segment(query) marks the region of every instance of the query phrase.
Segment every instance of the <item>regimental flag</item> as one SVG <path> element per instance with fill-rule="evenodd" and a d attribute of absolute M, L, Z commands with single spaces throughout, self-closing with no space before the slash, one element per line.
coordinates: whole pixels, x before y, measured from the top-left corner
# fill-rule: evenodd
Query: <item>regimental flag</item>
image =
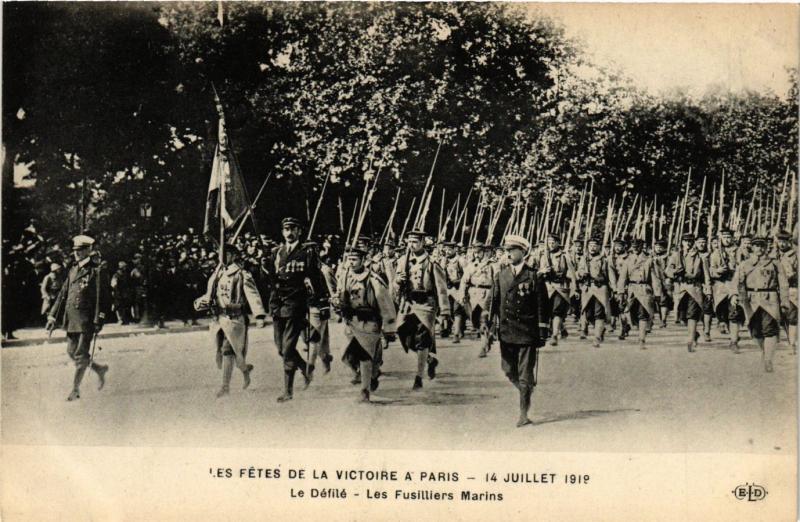
<path fill-rule="evenodd" d="M 219 221 L 221 218 L 226 231 L 234 227 L 244 216 L 249 206 L 249 201 L 240 168 L 236 159 L 230 148 L 225 125 L 225 118 L 219 98 L 215 94 L 215 100 L 219 114 L 218 143 L 215 151 L 208 191 L 204 225 L 204 233 L 217 238 L 219 233 Z"/>

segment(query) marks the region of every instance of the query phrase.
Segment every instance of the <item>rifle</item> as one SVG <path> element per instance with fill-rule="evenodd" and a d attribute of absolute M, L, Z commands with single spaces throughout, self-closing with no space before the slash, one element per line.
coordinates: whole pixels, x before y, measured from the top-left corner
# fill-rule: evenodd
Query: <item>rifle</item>
<path fill-rule="evenodd" d="M 437 148 L 433 162 L 423 191 L 421 199 L 421 203 L 425 202 L 426 195 L 432 179 L 432 177 L 438 157 L 442 142 L 440 138 L 438 143 Z M 415 217 L 414 228 L 418 228 L 420 225 L 420 214 L 422 210 L 422 204 L 418 209 L 417 214 Z"/>
<path fill-rule="evenodd" d="M 307 237 L 307 241 L 312 240 L 312 234 L 321 204 L 324 197 L 325 191 L 330 175 L 330 170 L 325 178 L 315 210 L 313 216 L 308 232 Z"/>
<path fill-rule="evenodd" d="M 409 220 L 413 211 L 416 200 L 415 196 L 412 200 L 409 210 L 402 229 L 401 234 L 398 239 L 401 240 L 405 237 L 405 234 Z"/>
<path fill-rule="evenodd" d="M 386 225 L 381 235 L 380 242 L 382 245 L 388 237 L 389 232 L 392 228 L 394 219 L 396 212 L 399 199 L 399 196 L 401 192 L 401 187 L 398 186 L 397 192 L 391 213 Z"/>

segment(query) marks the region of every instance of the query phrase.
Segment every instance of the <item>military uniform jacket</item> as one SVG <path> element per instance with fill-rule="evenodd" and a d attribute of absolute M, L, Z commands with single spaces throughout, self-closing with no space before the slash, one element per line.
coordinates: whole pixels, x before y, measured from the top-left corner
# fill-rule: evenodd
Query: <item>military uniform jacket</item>
<path fill-rule="evenodd" d="M 666 271 L 667 276 L 674 279 L 676 283 L 674 302 L 677 308 L 685 295 L 689 295 L 701 307 L 703 303 L 703 294 L 711 294 L 711 281 L 709 275 L 708 261 L 698 253 L 696 249 L 692 248 L 685 253 L 677 252 L 671 256 Z"/>
<path fill-rule="evenodd" d="M 464 305 L 468 314 L 472 314 L 473 309 L 480 307 L 482 311 L 488 312 L 491 302 L 491 293 L 495 268 L 494 264 L 489 259 L 480 259 L 472 262 L 464 269 L 458 295 L 460 299 L 455 299 Z"/>
<path fill-rule="evenodd" d="M 655 297 L 660 297 L 662 286 L 658 273 L 651 258 L 642 252 L 638 254 L 630 253 L 621 266 L 617 288 L 618 293 L 627 293 L 628 299 L 636 299 L 645 309 L 650 317 L 654 317 L 655 309 Z"/>
<path fill-rule="evenodd" d="M 407 255 L 400 258 L 397 268 L 397 272 L 407 274 L 407 290 L 404 296 L 399 287 L 399 283 L 395 282 L 395 292 L 403 298 L 403 306 L 398 310 L 397 327 L 398 331 L 411 315 L 416 315 L 418 319 L 433 335 L 434 331 L 436 314 L 441 313 L 449 314 L 449 303 L 447 292 L 446 277 L 441 267 L 432 261 L 427 252 L 419 256 Z"/>
<path fill-rule="evenodd" d="M 383 333 L 391 334 L 395 332 L 396 320 L 396 310 L 389 290 L 377 274 L 364 269 L 360 274 L 348 270 L 342 281 L 342 285 L 338 295 L 339 304 L 346 321 L 345 334 L 349 342 L 355 340 L 373 358 Z"/>
<path fill-rule="evenodd" d="M 734 273 L 739 262 L 737 254 L 738 249 L 736 245 L 731 245 L 727 247 L 721 246 L 713 251 L 709 258 L 709 272 L 712 283 L 712 290 L 715 310 L 721 302 L 730 296 L 738 293 L 737 283 L 734 280 Z"/>
<path fill-rule="evenodd" d="M 218 265 L 208 282 L 206 293 L 204 297 L 212 306 L 215 314 L 209 326 L 209 330 L 213 345 L 219 350 L 219 331 L 223 332 L 235 353 L 241 355 L 245 354 L 247 347 L 247 340 L 248 310 L 256 317 L 264 317 L 266 313 L 254 279 L 249 272 L 236 263 L 232 263 L 227 266 Z"/>
<path fill-rule="evenodd" d="M 797 252 L 793 247 L 792 249 L 781 254 L 780 263 L 787 278 L 789 289 L 789 301 L 798 307 L 798 271 Z"/>
<path fill-rule="evenodd" d="M 545 249 L 542 253 L 539 263 L 539 276 L 545 280 L 549 298 L 556 292 L 565 300 L 569 302 L 571 294 L 577 292 L 577 282 L 575 276 L 575 272 L 571 262 L 562 249 L 554 252 Z"/>
<path fill-rule="evenodd" d="M 598 254 L 593 256 L 587 255 L 580 258 L 576 273 L 576 277 L 582 283 L 581 302 L 581 311 L 583 311 L 593 297 L 603 306 L 607 314 L 610 314 L 610 289 L 616 288 L 616 275 L 614 271 L 610 269 L 608 259 L 602 254 Z"/>
<path fill-rule="evenodd" d="M 102 324 L 105 319 L 105 311 L 110 305 L 110 285 L 108 279 L 107 272 L 90 259 L 84 263 L 75 265 L 71 267 L 58 295 L 51 307 L 48 315 L 56 320 L 56 324 L 60 322 L 64 330 L 68 333 L 78 333 L 93 332 L 95 323 Z"/>
<path fill-rule="evenodd" d="M 737 268 L 735 279 L 739 293 L 739 301 L 745 313 L 746 320 L 748 325 L 758 309 L 762 309 L 777 321 L 781 321 L 780 307 L 787 306 L 789 301 L 789 284 L 781 263 L 766 257 L 757 258 L 751 257 L 740 264 Z"/>
<path fill-rule="evenodd" d="M 317 256 L 313 250 L 305 248 L 299 242 L 290 253 L 286 244 L 275 247 L 272 252 L 273 279 L 272 283 L 273 289 L 270 298 L 270 311 L 273 316 L 282 318 L 306 316 L 310 299 L 317 301 L 327 301 L 329 297 L 327 286 L 323 280 Z"/>
<path fill-rule="evenodd" d="M 510 265 L 506 265 L 493 277 L 492 303 L 490 320 L 498 319 L 498 336 L 501 342 L 538 347 L 543 346 L 545 341 L 540 335 L 540 329 L 549 328 L 550 316 L 550 303 L 545 283 L 532 269 L 524 264 L 516 276 Z"/>
<path fill-rule="evenodd" d="M 448 295 L 453 298 L 456 302 L 461 303 L 463 302 L 463 297 L 460 291 L 461 282 L 464 272 L 461 261 L 458 256 L 454 256 L 445 260 L 444 269 L 447 281 Z"/>
<path fill-rule="evenodd" d="M 669 255 L 666 252 L 662 254 L 657 254 L 652 257 L 653 261 L 653 266 L 657 273 L 662 286 L 662 290 L 661 295 L 663 296 L 672 294 L 674 287 L 672 280 L 666 274 L 666 269 L 668 262 Z"/>

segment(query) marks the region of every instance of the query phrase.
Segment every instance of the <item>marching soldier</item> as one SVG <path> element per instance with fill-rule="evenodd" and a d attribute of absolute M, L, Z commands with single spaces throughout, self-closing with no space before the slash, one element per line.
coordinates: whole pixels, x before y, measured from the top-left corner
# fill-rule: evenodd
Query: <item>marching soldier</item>
<path fill-rule="evenodd" d="M 585 339 L 588 333 L 588 324 L 585 317 L 581 314 L 581 292 L 582 288 L 579 284 L 577 287 L 577 294 L 573 296 L 570 301 L 570 314 L 573 315 L 576 322 L 580 322 L 581 333 L 580 338 Z M 576 237 L 572 242 L 570 249 L 566 254 L 572 266 L 577 268 L 584 256 L 583 241 L 581 237 Z"/>
<path fill-rule="evenodd" d="M 302 229 L 299 221 L 292 217 L 282 219 L 282 232 L 284 243 L 274 248 L 272 252 L 274 282 L 273 291 L 270 297 L 270 311 L 273 317 L 274 341 L 283 360 L 284 374 L 284 393 L 278 398 L 278 402 L 285 402 L 293 399 L 293 387 L 296 370 L 302 371 L 306 388 L 311 381 L 306 362 L 297 349 L 297 344 L 301 336 L 309 325 L 309 301 L 319 292 L 327 294 L 326 286 L 322 281 L 318 260 L 313 249 L 303 248 L 299 240 Z"/>
<path fill-rule="evenodd" d="M 330 309 L 329 296 L 335 295 L 335 280 L 331 268 L 322 262 L 319 256 L 318 245 L 310 241 L 303 244 L 303 249 L 312 253 L 318 262 L 320 277 L 319 281 L 325 288 L 325 292 L 315 292 L 309 296 L 308 304 L 309 308 L 309 327 L 306 334 L 309 338 L 305 339 L 309 346 L 309 354 L 307 363 L 307 377 L 309 381 L 313 379 L 316 361 L 319 355 L 323 363 L 326 373 L 330 372 L 330 363 L 332 359 L 330 352 L 330 336 L 329 329 Z"/>
<path fill-rule="evenodd" d="M 545 280 L 549 298 L 551 303 L 551 314 L 553 323 L 551 345 L 556 346 L 564 333 L 563 324 L 569 310 L 571 298 L 577 294 L 577 285 L 574 268 L 560 246 L 558 234 L 551 233 L 547 239 L 547 247 L 542 254 L 538 272 L 540 276 Z"/>
<path fill-rule="evenodd" d="M 46 318 L 48 313 L 59 293 L 64 282 L 63 270 L 61 264 L 53 262 L 50 266 L 50 272 L 44 278 L 40 286 L 42 301 L 41 313 Z"/>
<path fill-rule="evenodd" d="M 712 286 L 714 309 L 721 330 L 726 326 L 730 336 L 730 346 L 734 353 L 739 353 L 739 333 L 744 317 L 744 313 L 738 301 L 738 289 L 733 279 L 734 274 L 738 265 L 737 247 L 733 240 L 731 231 L 725 228 L 720 231 L 720 247 L 712 252 L 709 259 L 709 270 Z"/>
<path fill-rule="evenodd" d="M 682 245 L 681 250 L 675 253 L 671 258 L 666 271 L 667 276 L 673 278 L 677 283 L 675 300 L 676 316 L 687 323 L 687 346 L 689 352 L 695 352 L 697 344 L 697 323 L 702 320 L 704 299 L 710 299 L 711 290 L 708 263 L 697 251 L 694 245 L 694 234 L 688 233 L 682 237 Z"/>
<path fill-rule="evenodd" d="M 604 338 L 605 321 L 610 314 L 610 303 L 611 289 L 617 288 L 614 270 L 610 268 L 608 260 L 601 252 L 601 239 L 592 236 L 588 243 L 588 254 L 580 258 L 576 271 L 576 277 L 583 285 L 579 312 L 586 321 L 594 325 L 594 334 L 593 347 L 599 347 Z"/>
<path fill-rule="evenodd" d="M 428 356 L 435 353 L 434 337 L 435 333 L 435 321 L 437 314 L 449 317 L 449 304 L 447 293 L 446 277 L 440 266 L 432 261 L 424 246 L 425 232 L 414 230 L 407 233 L 408 250 L 405 256 L 401 257 L 398 263 L 395 283 L 397 295 L 401 296 L 401 305 L 398 311 L 397 333 L 405 352 L 412 351 L 417 353 L 418 369 L 412 390 L 422 389 L 422 378 L 427 362 L 429 379 L 435 378 L 438 361 L 434 356 Z"/>
<path fill-rule="evenodd" d="M 509 257 L 509 263 L 505 264 L 493 277 L 491 321 L 496 322 L 501 354 L 501 367 L 506 376 L 519 391 L 519 418 L 516 427 L 522 427 L 531 423 L 528 414 L 531 404 L 531 398 L 536 382 L 536 372 L 538 349 L 543 346 L 548 336 L 550 301 L 544 282 L 523 260 L 530 246 L 524 237 L 509 234 L 503 241 Z"/>
<path fill-rule="evenodd" d="M 780 261 L 789 286 L 788 293 L 789 302 L 785 319 L 788 324 L 788 338 L 794 354 L 796 354 L 797 330 L 798 304 L 798 274 L 797 247 L 791 234 L 785 231 L 781 231 L 777 237 L 781 254 Z"/>
<path fill-rule="evenodd" d="M 383 281 L 373 272 L 364 267 L 366 252 L 356 247 L 348 249 L 345 255 L 349 267 L 334 302 L 341 312 L 346 323 L 345 334 L 348 342 L 343 359 L 359 369 L 361 376 L 361 402 L 370 402 L 370 391 L 375 391 L 379 384 L 379 359 L 384 336 L 393 336 L 395 331 L 395 309 L 390 292 Z"/>
<path fill-rule="evenodd" d="M 754 238 L 751 243 L 752 257 L 740 263 L 734 276 L 739 293 L 739 299 L 745 314 L 746 322 L 751 334 L 761 349 L 765 372 L 773 372 L 773 358 L 777 345 L 780 326 L 782 320 L 781 315 L 788 316 L 791 312 L 789 297 L 789 284 L 781 263 L 766 256 L 767 242 L 765 238 Z"/>
<path fill-rule="evenodd" d="M 454 338 L 453 343 L 459 343 L 464 334 L 466 316 L 466 312 L 460 294 L 460 286 L 464 271 L 461 261 L 457 255 L 454 242 L 447 242 L 444 244 L 445 252 L 445 261 L 444 270 L 446 275 L 448 292 L 448 296 L 450 303 L 451 316 L 453 319 L 453 324 L 452 328 Z"/>
<path fill-rule="evenodd" d="M 482 341 L 479 357 L 486 357 L 492 347 L 493 335 L 489 318 L 489 309 L 491 302 L 492 281 L 495 271 L 495 266 L 491 259 L 491 247 L 479 244 L 473 244 L 475 258 L 464 270 L 460 286 L 460 292 L 461 300 L 470 316 L 473 325 Z"/>
<path fill-rule="evenodd" d="M 624 294 L 618 294 L 611 299 L 611 312 L 614 319 L 612 323 L 612 331 L 615 327 L 616 319 L 619 319 L 621 329 L 618 339 L 623 341 L 627 336 L 630 330 L 630 324 L 624 300 Z M 614 275 L 614 280 L 619 281 L 622 268 L 628 258 L 627 241 L 623 238 L 618 238 L 613 241 L 612 253 L 609 265 Z"/>
<path fill-rule="evenodd" d="M 73 237 L 73 253 L 75 261 L 49 311 L 46 329 L 51 333 L 58 322 L 67 333 L 67 353 L 76 365 L 72 390 L 66 401 L 73 401 L 80 398 L 79 388 L 87 367 L 96 372 L 99 379 L 99 389 L 103 388 L 108 367 L 94 362 L 91 350 L 93 340 L 101 330 L 105 321 L 105 311 L 110 303 L 110 288 L 107 274 L 91 257 L 94 239 L 83 234 Z"/>
<path fill-rule="evenodd" d="M 621 294 L 620 301 L 625 298 L 632 323 L 638 327 L 640 348 L 645 350 L 648 325 L 655 312 L 655 298 L 660 296 L 662 285 L 652 259 L 643 252 L 643 240 L 634 238 L 631 245 L 632 251 L 623 264 L 619 275 L 617 291 Z"/>
<path fill-rule="evenodd" d="M 711 325 L 714 309 L 713 295 L 704 295 L 703 306 L 703 333 L 705 342 L 711 342 Z M 695 247 L 698 253 L 708 267 L 710 276 L 710 253 L 708 249 L 707 238 L 700 234 L 696 239 Z"/>
<path fill-rule="evenodd" d="M 672 279 L 666 276 L 666 271 L 669 255 L 667 249 L 668 245 L 666 240 L 660 239 L 655 242 L 653 260 L 655 269 L 662 284 L 661 295 L 656 301 L 659 307 L 659 311 L 661 322 L 661 328 L 666 328 L 668 313 L 673 306 L 672 296 L 674 291 L 674 287 Z"/>
<path fill-rule="evenodd" d="M 253 364 L 247 364 L 249 312 L 257 319 L 258 328 L 263 327 L 264 318 L 266 314 L 255 282 L 251 274 L 243 268 L 238 247 L 232 244 L 226 244 L 224 248 L 225 263 L 219 265 L 208 281 L 206 293 L 194 301 L 194 308 L 199 311 L 210 310 L 213 316 L 209 329 L 216 354 L 216 361 L 223 374 L 223 381 L 217 399 L 229 394 L 234 364 L 243 374 L 243 390 L 249 386 Z"/>

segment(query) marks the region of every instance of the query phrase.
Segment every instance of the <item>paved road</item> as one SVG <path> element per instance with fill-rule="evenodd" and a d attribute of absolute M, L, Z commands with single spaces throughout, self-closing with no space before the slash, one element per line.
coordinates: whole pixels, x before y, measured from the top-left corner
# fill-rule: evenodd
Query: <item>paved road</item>
<path fill-rule="evenodd" d="M 86 376 L 80 402 L 66 403 L 73 373 L 62 344 L 2 349 L 2 442 L 6 444 L 56 444 L 138 446 L 271 447 L 536 450 L 541 451 L 747 452 L 771 454 L 795 454 L 796 359 L 784 343 L 776 356 L 775 373 L 765 374 L 755 344 L 745 339 L 740 356 L 727 351 L 727 341 L 716 332 L 713 343 L 701 343 L 698 353 L 687 354 L 682 328 L 655 329 L 644 352 L 634 340 L 618 341 L 612 335 L 599 350 L 578 339 L 570 320 L 571 336 L 559 346 L 543 349 L 532 413 L 534 425 L 517 430 L 517 392 L 502 374 L 497 348 L 480 360 L 477 340 L 457 344 L 439 339 L 440 375 L 420 392 L 411 392 L 416 359 L 394 343 L 386 353 L 383 379 L 371 405 L 357 404 L 358 390 L 349 383 L 350 373 L 339 360 L 343 345 L 341 325 L 333 324 L 334 370 L 326 376 L 320 371 L 309 390 L 297 389 L 293 402 L 283 405 L 274 401 L 283 388 L 280 361 L 273 343 L 271 327 L 252 331 L 250 360 L 255 366 L 251 389 L 240 390 L 241 375 L 235 372 L 231 396 L 215 399 L 221 378 L 204 331 L 102 340 L 98 360 L 111 365 L 105 390 L 96 391 L 96 375 Z"/>

